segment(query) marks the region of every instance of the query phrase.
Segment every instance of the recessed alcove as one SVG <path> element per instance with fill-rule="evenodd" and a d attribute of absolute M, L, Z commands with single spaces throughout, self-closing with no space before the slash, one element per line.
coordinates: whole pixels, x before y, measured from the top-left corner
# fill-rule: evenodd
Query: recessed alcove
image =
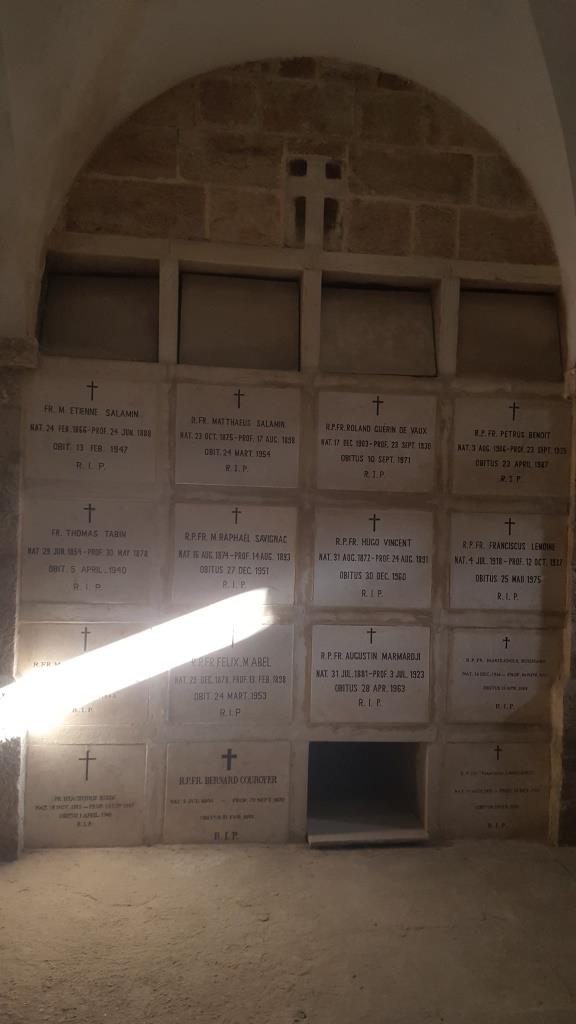
<path fill-rule="evenodd" d="M 436 375 L 436 363 L 432 293 L 430 289 L 395 288 L 368 284 L 361 285 L 330 283 L 323 288 L 322 296 L 321 367 L 325 372 L 341 373 L 384 374 L 428 377 Z"/>
<path fill-rule="evenodd" d="M 428 838 L 423 804 L 425 761 L 425 747 L 415 743 L 381 742 L 311 742 L 309 746 L 308 787 L 308 842 L 312 846 L 385 845 L 423 842 Z"/>
<path fill-rule="evenodd" d="M 91 359 L 154 362 L 158 361 L 158 275 L 129 273 L 58 272 L 54 271 L 47 274 L 40 330 L 40 347 L 47 355 Z"/>

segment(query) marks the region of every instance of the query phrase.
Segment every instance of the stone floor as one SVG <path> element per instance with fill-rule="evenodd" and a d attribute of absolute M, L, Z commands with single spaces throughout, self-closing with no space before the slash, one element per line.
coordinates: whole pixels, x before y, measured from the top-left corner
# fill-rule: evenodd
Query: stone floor
<path fill-rule="evenodd" d="M 331 851 L 312 851 L 304 847 L 174 847 L 128 850 L 38 852 L 0 869 L 0 1019 L 3 1024 L 148 1024 L 294 1024 L 576 1024 L 576 850 L 555 850 L 535 845 L 462 843 L 445 848 Z"/>

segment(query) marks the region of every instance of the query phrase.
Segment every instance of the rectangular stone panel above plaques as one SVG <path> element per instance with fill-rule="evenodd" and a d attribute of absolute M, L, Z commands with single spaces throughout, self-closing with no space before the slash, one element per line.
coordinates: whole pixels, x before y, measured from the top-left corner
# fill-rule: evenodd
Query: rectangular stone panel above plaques
<path fill-rule="evenodd" d="M 427 511 L 406 509 L 385 509 L 366 507 L 330 508 L 317 510 L 314 591 L 314 604 L 329 606 L 375 606 L 391 608 L 426 608 L 430 607 L 433 539 L 433 514 Z"/>
<path fill-rule="evenodd" d="M 21 572 L 21 600 L 25 602 L 63 602 L 67 603 L 104 602 L 145 603 L 150 600 L 157 569 L 156 537 L 156 510 L 152 503 L 106 500 L 86 497 L 77 499 L 55 500 L 42 499 L 25 501 L 22 521 Z"/>
<path fill-rule="evenodd" d="M 261 723 L 289 721 L 291 715 L 293 627 L 289 625 L 268 625 L 263 623 L 260 632 L 246 639 L 234 641 L 234 630 L 229 638 L 222 638 L 223 646 L 214 652 L 196 659 L 172 671 L 170 682 L 170 720 L 177 723 L 208 724 L 219 723 L 243 727 Z"/>
<path fill-rule="evenodd" d="M 508 396 L 504 398 L 462 398 L 455 401 L 453 444 L 453 489 L 455 493 L 567 498 L 569 491 L 571 412 L 568 402 L 556 400 L 530 400 Z"/>
<path fill-rule="evenodd" d="M 178 386 L 176 421 L 176 482 L 209 485 L 275 487 L 296 487 L 298 483 L 299 437 L 299 415 L 300 395 L 296 389 L 237 386 L 207 386 L 184 383 Z"/>
<path fill-rule="evenodd" d="M 424 492 L 434 488 L 436 399 L 428 396 L 404 396 L 385 394 L 326 391 L 320 393 L 317 462 L 318 488 L 388 491 Z"/>
<path fill-rule="evenodd" d="M 138 632 L 145 627 L 136 624 L 106 623 L 95 623 L 27 622 L 20 625 L 18 636 L 18 676 L 53 668 L 70 659 L 78 657 Z M 78 702 L 58 724 L 63 726 L 78 725 L 108 725 L 112 726 L 137 725 L 143 723 L 147 717 L 148 683 L 141 683 L 106 695 L 87 704 L 82 704 L 82 670 L 80 661 L 78 668 Z"/>
<path fill-rule="evenodd" d="M 166 801 L 163 839 L 169 843 L 204 842 L 283 842 L 287 840 L 290 748 L 287 742 L 224 742 L 214 742 L 168 744 Z"/>
<path fill-rule="evenodd" d="M 441 831 L 446 838 L 501 838 L 546 839 L 548 821 L 549 777 L 549 747 L 545 744 L 496 741 L 486 743 L 448 743 L 446 748 L 442 787 Z"/>
<path fill-rule="evenodd" d="M 419 723 L 428 721 L 430 684 L 429 671 L 430 634 L 427 628 L 414 626 L 402 627 L 387 627 L 367 625 L 340 625 L 315 625 L 313 632 L 311 676 L 311 719 L 315 722 L 342 722 L 376 724 Z"/>
<path fill-rule="evenodd" d="M 154 482 L 156 467 L 156 391 L 154 385 L 141 382 L 135 383 L 85 375 L 76 379 L 51 377 L 40 374 L 31 381 L 26 394 L 24 421 L 25 441 L 25 476 L 32 481 L 48 480 L 110 483 L 116 486 Z"/>
<path fill-rule="evenodd" d="M 452 516 L 452 535 L 450 603 L 453 609 L 491 609 L 521 611 L 560 611 L 565 607 L 566 571 L 566 524 L 562 517 L 517 514 L 502 513 L 457 513 Z"/>
<path fill-rule="evenodd" d="M 200 606 L 251 590 L 266 590 L 265 604 L 292 604 L 294 594 L 294 565 L 296 542 L 297 510 L 290 507 L 241 504 L 195 504 L 176 504 L 175 513 L 175 549 L 173 599 L 176 603 Z"/>
<path fill-rule="evenodd" d="M 545 723 L 549 716 L 550 689 L 558 670 L 562 652 L 562 634 L 558 631 L 511 629 L 455 629 L 452 634 L 451 666 L 449 680 L 449 719 L 455 722 L 530 724 Z"/>
<path fill-rule="evenodd" d="M 27 848 L 62 847 L 132 846 L 142 844 L 144 836 L 144 798 L 146 749 L 144 745 L 130 745 L 30 744 L 27 753 L 26 788 L 24 819 L 24 843 Z"/>

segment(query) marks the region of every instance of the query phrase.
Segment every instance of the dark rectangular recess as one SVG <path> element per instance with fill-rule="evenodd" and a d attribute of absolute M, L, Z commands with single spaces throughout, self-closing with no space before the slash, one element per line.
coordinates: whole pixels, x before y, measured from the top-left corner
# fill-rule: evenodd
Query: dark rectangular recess
<path fill-rule="evenodd" d="M 186 273 L 181 275 L 180 310 L 179 362 L 191 365 L 298 371 L 300 359 L 300 286 L 298 281 L 282 279 L 230 275 Z"/>
<path fill-rule="evenodd" d="M 315 742 L 309 744 L 308 804 L 308 831 L 317 837 L 334 838 L 339 827 L 343 846 L 357 837 L 361 842 L 420 841 L 426 838 L 422 806 L 424 786 L 422 778 L 423 762 L 421 745 L 414 743 L 382 742 Z"/>
<path fill-rule="evenodd" d="M 328 283 L 323 286 L 320 368 L 325 372 L 353 374 L 372 374 L 418 376 L 431 377 L 437 374 L 434 328 L 434 305 L 432 288 L 398 288 L 372 284 Z"/>
<path fill-rule="evenodd" d="M 157 276 L 114 273 L 66 273 L 49 271 L 46 275 L 39 330 L 40 349 L 48 355 L 92 359 L 158 362 L 158 319 L 159 289 Z"/>
<path fill-rule="evenodd" d="M 460 296 L 457 371 L 459 376 L 504 378 L 508 379 L 562 381 L 562 351 L 558 295 L 553 292 L 516 291 L 498 289 L 491 290 L 472 288 L 462 290 Z"/>

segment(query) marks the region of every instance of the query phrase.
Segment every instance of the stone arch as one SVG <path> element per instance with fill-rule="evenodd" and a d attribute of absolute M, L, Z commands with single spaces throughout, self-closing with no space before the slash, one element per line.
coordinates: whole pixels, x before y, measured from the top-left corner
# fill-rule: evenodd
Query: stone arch
<path fill-rule="evenodd" d="M 488 132 L 452 104 L 410 80 L 369 67 L 325 59 L 297 58 L 289 60 L 263 61 L 220 69 L 185 81 L 139 109 L 100 145 L 71 187 L 57 227 L 74 232 L 205 240 L 220 243 L 298 247 L 304 242 L 296 199 L 314 199 L 314 183 L 300 189 L 289 169 L 308 159 L 318 170 L 324 158 L 338 168 L 337 174 L 315 189 L 330 201 L 325 210 L 322 236 L 313 240 L 326 249 L 394 255 L 545 265 L 557 262 L 549 231 L 527 182 Z"/>

